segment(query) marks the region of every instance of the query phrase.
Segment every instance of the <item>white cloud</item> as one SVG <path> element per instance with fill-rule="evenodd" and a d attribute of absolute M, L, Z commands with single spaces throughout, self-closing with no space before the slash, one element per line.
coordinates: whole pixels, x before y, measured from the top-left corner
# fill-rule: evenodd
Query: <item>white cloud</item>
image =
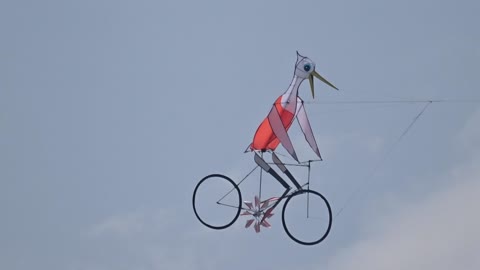
<path fill-rule="evenodd" d="M 92 227 L 89 234 L 93 236 L 99 236 L 108 234 L 121 235 L 129 235 L 141 232 L 144 226 L 144 221 L 145 217 L 143 215 L 136 213 L 129 213 L 129 214 L 114 216 L 109 217 L 97 224 Z"/>
<path fill-rule="evenodd" d="M 420 202 L 408 204 L 395 214 L 384 218 L 377 226 L 377 230 L 370 230 L 372 233 L 339 254 L 335 257 L 330 265 L 329 269 L 436 269 L 480 269 L 480 261 L 476 253 L 480 246 L 480 217 L 478 213 L 478 196 L 480 192 L 480 171 L 475 171 L 465 179 L 452 179 L 455 183 Z M 370 222 L 371 227 L 376 225 Z"/>
<path fill-rule="evenodd" d="M 87 249 L 87 258 L 79 262 L 72 262 L 78 267 L 74 269 L 224 269 L 223 265 L 228 265 L 236 254 L 229 251 L 237 245 L 236 240 L 246 231 L 235 229 L 224 231 L 213 231 L 204 227 L 194 219 L 191 209 L 186 213 L 171 206 L 167 206 L 160 211 L 155 211 L 144 209 L 104 218 L 88 230 Z"/>
<path fill-rule="evenodd" d="M 373 222 L 365 220 L 366 233 L 357 240 L 338 252 L 329 260 L 327 269 L 336 270 L 350 269 L 367 270 L 386 269 L 397 270 L 404 269 L 441 270 L 459 269 L 466 270 L 480 269 L 480 258 L 477 253 L 480 248 L 480 221 L 478 197 L 480 193 L 480 156 L 478 145 L 478 136 L 480 129 L 480 113 L 476 113 L 467 123 L 466 128 L 459 133 L 462 143 L 470 146 L 469 160 L 463 164 L 447 171 L 439 170 L 446 179 L 442 187 L 431 186 L 432 192 L 419 201 L 406 201 L 392 213 L 388 213 Z M 313 269 L 325 269 L 325 266 L 314 265 Z"/>

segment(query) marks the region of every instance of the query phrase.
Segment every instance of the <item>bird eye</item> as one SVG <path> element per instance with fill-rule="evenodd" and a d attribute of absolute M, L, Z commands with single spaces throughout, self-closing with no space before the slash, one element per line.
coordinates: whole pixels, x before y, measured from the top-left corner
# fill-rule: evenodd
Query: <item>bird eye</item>
<path fill-rule="evenodd" d="M 304 65 L 304 69 L 306 72 L 310 71 L 311 67 L 311 65 L 310 64 L 306 64 Z"/>

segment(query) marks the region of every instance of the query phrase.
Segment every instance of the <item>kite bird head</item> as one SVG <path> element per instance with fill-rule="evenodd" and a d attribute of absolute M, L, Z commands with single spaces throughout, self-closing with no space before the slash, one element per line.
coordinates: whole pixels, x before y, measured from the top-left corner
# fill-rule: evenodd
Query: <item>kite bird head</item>
<path fill-rule="evenodd" d="M 315 64 L 312 60 L 307 57 L 300 55 L 297 50 L 297 60 L 295 66 L 295 75 L 303 79 L 309 79 L 312 95 L 313 99 L 314 97 L 314 83 L 313 78 L 315 77 L 333 88 L 337 90 L 339 89 L 329 82 L 319 74 L 316 72 L 315 68 Z"/>

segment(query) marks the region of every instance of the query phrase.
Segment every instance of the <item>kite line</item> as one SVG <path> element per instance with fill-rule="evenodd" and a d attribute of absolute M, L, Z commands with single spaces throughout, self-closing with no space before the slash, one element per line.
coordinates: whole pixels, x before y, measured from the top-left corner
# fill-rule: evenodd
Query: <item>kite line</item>
<path fill-rule="evenodd" d="M 356 100 L 346 101 L 348 100 L 342 101 L 304 101 L 305 104 L 377 104 L 400 103 L 480 103 L 480 99 L 419 99 L 417 100 Z"/>
<path fill-rule="evenodd" d="M 409 104 L 418 103 L 425 103 L 425 105 L 412 120 L 397 139 L 390 147 L 380 160 L 376 164 L 368 175 L 363 179 L 359 185 L 347 198 L 334 217 L 339 216 L 343 211 L 362 190 L 364 188 L 373 182 L 373 177 L 378 170 L 380 169 L 382 164 L 388 159 L 390 155 L 423 114 L 432 103 L 480 103 L 480 99 L 416 99 L 414 100 L 362 100 L 340 101 L 305 101 L 305 103 L 312 104 L 386 104 L 405 103 Z"/>
<path fill-rule="evenodd" d="M 381 159 L 377 163 L 370 173 L 362 180 L 360 185 L 352 192 L 344 203 L 335 215 L 335 217 L 339 216 L 357 194 L 359 194 L 363 187 L 367 186 L 373 181 L 373 177 L 380 167 L 385 162 L 396 147 L 419 119 L 427 109 L 429 105 L 433 103 L 433 101 L 425 101 L 425 105 L 422 109 L 414 118 L 397 139 L 390 147 Z"/>

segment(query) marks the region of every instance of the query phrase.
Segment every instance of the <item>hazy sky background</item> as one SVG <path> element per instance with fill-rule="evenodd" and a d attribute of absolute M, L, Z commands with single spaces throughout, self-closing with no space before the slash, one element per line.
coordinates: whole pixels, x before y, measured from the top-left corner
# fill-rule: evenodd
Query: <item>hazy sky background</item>
<path fill-rule="evenodd" d="M 197 221 L 190 206 L 193 189 L 201 177 L 217 171 L 238 179 L 253 166 L 252 154 L 242 154 L 274 99 L 285 91 L 292 76 L 296 49 L 316 62 L 318 71 L 342 90 L 336 92 L 317 82 L 316 101 L 349 100 L 480 99 L 478 78 L 480 69 L 479 1 L 177 1 L 113 1 L 105 0 L 65 1 L 0 1 L 0 269 L 90 270 L 155 269 L 370 269 L 479 269 L 480 218 L 478 214 L 478 196 L 480 192 L 480 103 L 433 103 L 371 178 L 367 176 L 425 104 L 331 105 L 310 104 L 306 107 L 324 161 L 314 166 L 312 185 L 329 199 L 336 214 L 358 185 L 366 184 L 334 221 L 331 233 L 322 244 L 308 248 L 292 242 L 283 231 L 279 214 L 272 220 L 273 228 L 260 234 L 243 229 L 243 218 L 226 231 L 210 231 Z M 311 155 L 295 125 L 291 134 L 302 160 Z M 299 91 L 304 100 L 312 101 L 307 83 Z"/>

